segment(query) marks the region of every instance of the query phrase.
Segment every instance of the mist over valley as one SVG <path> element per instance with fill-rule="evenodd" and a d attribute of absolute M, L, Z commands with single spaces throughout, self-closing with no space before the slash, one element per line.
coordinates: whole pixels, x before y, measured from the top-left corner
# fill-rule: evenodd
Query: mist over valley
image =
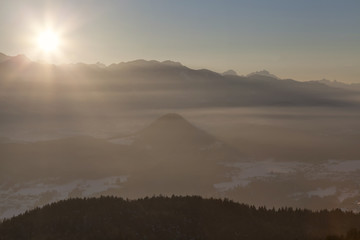
<path fill-rule="evenodd" d="M 64 199 L 76 197 L 93 197 L 105 195 L 124 197 L 133 199 L 152 195 L 197 195 L 230 199 L 258 206 L 277 207 L 288 206 L 318 210 L 339 208 L 359 212 L 360 154 L 357 144 L 360 140 L 359 101 L 360 91 L 355 88 L 333 86 L 324 81 L 301 82 L 288 79 L 283 80 L 263 70 L 243 77 L 233 73 L 221 74 L 204 69 L 194 70 L 175 62 L 168 61 L 162 62 L 140 60 L 106 66 L 98 64 L 51 65 L 33 62 L 24 56 L 10 57 L 2 54 L 0 65 L 1 131 L 0 214 L 1 218 L 7 218 L 38 206 Z"/>

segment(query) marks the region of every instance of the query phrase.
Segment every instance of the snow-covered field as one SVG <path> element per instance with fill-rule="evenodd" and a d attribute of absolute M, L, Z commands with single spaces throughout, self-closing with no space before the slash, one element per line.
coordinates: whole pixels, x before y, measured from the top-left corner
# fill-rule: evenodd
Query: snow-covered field
<path fill-rule="evenodd" d="M 311 165 L 298 162 L 276 162 L 270 159 L 271 160 L 258 161 L 254 161 L 231 163 L 224 163 L 225 166 L 232 170 L 228 173 L 228 176 L 232 180 L 228 182 L 218 183 L 213 186 L 220 191 L 226 191 L 238 186 L 245 186 L 247 185 L 256 179 L 263 178 L 271 177 L 275 175 L 282 174 L 287 174 L 308 168 Z"/>
<path fill-rule="evenodd" d="M 231 170 L 228 177 L 232 180 L 231 181 L 215 184 L 214 187 L 221 191 L 225 191 L 238 186 L 245 186 L 255 180 L 261 179 L 265 179 L 270 177 L 287 176 L 293 175 L 297 173 L 304 173 L 308 179 L 324 179 L 331 177 L 333 180 L 338 179 L 351 179 L 360 184 L 360 176 L 353 178 L 354 173 L 360 170 L 360 160 L 350 160 L 346 161 L 330 160 L 324 163 L 318 164 L 296 162 L 280 162 L 269 159 L 270 160 L 258 161 L 248 161 L 233 163 L 225 163 L 223 164 Z"/>
<path fill-rule="evenodd" d="M 295 200 L 315 197 L 322 198 L 332 196 L 341 204 L 346 200 L 355 198 L 357 202 L 360 202 L 360 160 L 348 160 L 344 161 L 334 160 L 329 160 L 325 162 L 316 164 L 296 162 L 281 162 L 270 159 L 261 161 L 249 161 L 233 163 L 223 163 L 229 170 L 227 177 L 229 181 L 214 184 L 214 187 L 220 192 L 226 193 L 237 188 L 251 188 L 251 184 L 255 182 L 259 184 L 272 181 L 277 184 L 281 182 L 289 181 L 296 182 L 300 185 L 303 184 L 306 189 L 301 192 L 292 192 L 287 196 Z"/>
<path fill-rule="evenodd" d="M 343 203 L 349 205 L 349 201 L 354 202 L 353 205 L 360 201 L 360 160 L 348 160 L 344 161 L 334 160 L 329 160 L 325 162 L 316 164 L 297 162 L 282 162 L 270 159 L 261 161 L 245 161 L 233 163 L 220 163 L 226 166 L 228 170 L 226 176 L 228 181 L 214 184 L 214 189 L 224 196 L 236 188 L 251 188 L 253 183 L 262 184 L 266 187 L 269 183 L 275 188 L 280 187 L 281 183 L 286 183 L 299 185 L 303 184 L 305 187 L 287 190 L 286 197 L 295 201 L 301 201 L 305 199 L 321 199 L 329 197 L 336 200 L 339 204 Z M 114 192 L 121 192 L 122 185 L 128 180 L 128 176 L 113 176 L 109 177 L 96 179 L 79 179 L 68 181 L 57 179 L 40 179 L 28 182 L 18 183 L 2 183 L 0 186 L 0 219 L 11 217 L 31 209 L 45 204 L 72 197 L 87 197 L 105 195 Z"/>
<path fill-rule="evenodd" d="M 34 181 L 14 184 L 4 183 L 0 185 L 0 219 L 12 217 L 13 216 L 24 212 L 27 210 L 49 203 L 72 197 L 87 197 L 96 196 L 111 189 L 121 188 L 122 184 L 127 181 L 128 176 L 112 176 L 110 177 L 89 180 L 79 179 L 67 182 L 59 182 L 59 179 L 41 179 Z"/>

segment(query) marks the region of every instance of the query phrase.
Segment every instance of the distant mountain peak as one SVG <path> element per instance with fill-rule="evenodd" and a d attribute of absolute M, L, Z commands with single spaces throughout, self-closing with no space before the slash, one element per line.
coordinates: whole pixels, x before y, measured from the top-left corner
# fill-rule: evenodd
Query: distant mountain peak
<path fill-rule="evenodd" d="M 32 61 L 25 55 L 23 54 L 19 54 L 15 56 L 12 58 L 20 59 L 28 61 Z"/>
<path fill-rule="evenodd" d="M 174 113 L 168 113 L 164 115 L 157 119 L 159 120 L 156 121 L 186 121 L 180 114 Z"/>
<path fill-rule="evenodd" d="M 170 61 L 172 60 L 168 60 L 161 62 L 162 64 L 170 66 L 179 67 L 183 67 L 183 66 L 180 62 Z"/>
<path fill-rule="evenodd" d="M 121 62 L 116 64 L 112 64 L 108 67 L 113 68 L 140 68 L 145 69 L 164 68 L 177 68 L 184 67 L 181 63 L 168 60 L 162 62 L 155 60 L 151 60 L 137 59 L 137 60 L 126 62 Z"/>
<path fill-rule="evenodd" d="M 277 79 L 281 79 L 275 75 L 270 73 L 269 71 L 265 70 L 260 70 L 262 71 L 258 71 L 248 74 L 247 77 L 261 76 L 273 78 Z"/>
<path fill-rule="evenodd" d="M 19 54 L 19 55 L 12 57 L 7 61 L 10 61 L 18 63 L 29 63 L 32 61 L 29 58 L 22 54 Z"/>
<path fill-rule="evenodd" d="M 201 147 L 206 146 L 214 142 L 214 138 L 205 132 L 199 129 L 193 125 L 188 121 L 180 115 L 176 113 L 169 113 L 160 117 L 153 122 L 147 127 L 139 132 L 136 136 L 135 144 L 139 144 L 143 146 L 151 146 L 159 149 L 163 149 L 163 151 L 169 151 L 177 149 L 190 148 L 197 148 Z"/>
<path fill-rule="evenodd" d="M 183 128 L 190 129 L 195 129 L 195 127 L 183 117 L 179 114 L 175 113 L 168 113 L 160 117 L 150 124 L 150 126 L 146 129 L 159 130 L 165 130 L 165 132 L 169 133 L 169 131 L 174 132 L 178 131 L 178 130 Z"/>
<path fill-rule="evenodd" d="M 0 52 L 0 57 L 11 57 L 5 54 Z"/>
<path fill-rule="evenodd" d="M 0 53 L 0 62 L 2 62 L 6 61 L 12 57 L 6 55 L 2 53 Z"/>
<path fill-rule="evenodd" d="M 106 65 L 100 62 L 96 62 L 98 63 L 94 64 L 100 68 L 106 68 Z"/>
<path fill-rule="evenodd" d="M 231 69 L 229 70 L 228 70 L 222 73 L 222 75 L 227 76 L 225 75 L 233 76 L 237 76 L 238 75 L 237 72 Z"/>
<path fill-rule="evenodd" d="M 28 65 L 28 64 L 32 63 L 32 61 L 24 55 L 22 54 L 15 56 L 8 56 L 4 54 L 0 54 L 0 62 L 1 64 L 5 64 L 7 69 L 12 69 L 12 67 L 16 67 Z"/>

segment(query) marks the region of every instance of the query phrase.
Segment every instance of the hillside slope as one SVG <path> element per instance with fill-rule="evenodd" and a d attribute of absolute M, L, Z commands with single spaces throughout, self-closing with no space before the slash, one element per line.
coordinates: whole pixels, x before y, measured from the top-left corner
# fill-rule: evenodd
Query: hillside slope
<path fill-rule="evenodd" d="M 306 210 L 295 210 L 286 208 L 276 211 L 263 208 L 258 209 L 245 205 L 232 202 L 227 200 L 203 199 L 199 197 L 154 197 L 129 201 L 117 198 L 107 197 L 84 199 L 73 199 L 48 205 L 40 209 L 36 209 L 19 216 L 3 222 L 0 226 L 0 240 L 13 239 L 51 239 L 55 240 L 62 239 L 253 239 L 324 239 L 327 235 L 344 234 L 352 228 L 357 227 L 360 220 L 360 215 L 338 211 L 330 211 L 313 212 Z M 360 239 L 355 236 L 353 240 Z"/>

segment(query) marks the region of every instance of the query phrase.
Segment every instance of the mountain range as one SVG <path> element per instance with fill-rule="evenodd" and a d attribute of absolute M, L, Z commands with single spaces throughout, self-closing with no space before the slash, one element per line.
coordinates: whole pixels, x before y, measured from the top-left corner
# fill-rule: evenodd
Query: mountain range
<path fill-rule="evenodd" d="M 89 128 L 94 122 L 105 121 L 112 118 L 114 122 L 121 117 L 134 112 L 156 111 L 164 113 L 168 112 L 197 109 L 236 108 L 312 108 L 316 107 L 325 108 L 358 110 L 359 106 L 360 92 L 355 88 L 345 88 L 335 87 L 318 81 L 302 82 L 289 79 L 280 79 L 266 71 L 262 71 L 246 76 L 240 76 L 232 74 L 221 74 L 205 69 L 194 70 L 177 62 L 167 61 L 162 62 L 139 60 L 105 66 L 101 64 L 71 64 L 55 65 L 32 62 L 25 56 L 21 55 L 10 57 L 2 54 L 0 58 L 0 129 L 7 137 L 17 131 L 26 131 L 40 126 L 55 125 L 59 128 L 79 127 L 77 123 L 82 122 L 81 126 Z"/>
<path fill-rule="evenodd" d="M 240 108 L 312 108 L 316 107 L 325 108 L 358 110 L 360 92 L 354 88 L 344 88 L 334 87 L 318 81 L 302 82 L 289 79 L 280 79 L 266 71 L 256 72 L 247 76 L 240 76 L 232 74 L 221 74 L 205 69 L 194 70 L 177 62 L 167 61 L 162 62 L 139 60 L 114 64 L 107 66 L 100 64 L 70 64 L 56 65 L 33 62 L 23 55 L 12 57 L 0 54 L 0 131 L 7 137 L 12 138 L 15 132 L 19 131 L 19 135 L 24 136 L 24 132 L 44 126 L 49 126 L 63 129 L 83 127 L 88 131 L 95 122 L 113 120 L 110 125 L 113 129 L 117 119 L 136 112 L 157 111 L 162 113 L 193 109 Z M 103 128 L 108 124 L 102 124 Z M 110 127 L 107 131 L 113 131 Z"/>
<path fill-rule="evenodd" d="M 32 62 L 23 55 L 12 57 L 1 54 L 0 65 L 1 102 L 7 102 L 6 106 L 2 106 L 1 115 L 13 112 L 41 113 L 45 109 L 51 109 L 55 108 L 63 114 L 68 114 L 71 110 L 67 105 L 70 100 L 72 108 L 83 111 L 94 111 L 94 103 L 97 108 L 108 109 L 112 111 L 116 108 L 137 109 L 227 107 L 256 106 L 299 106 L 358 107 L 359 92 L 355 89 L 334 87 L 320 82 L 301 82 L 288 79 L 282 80 L 266 71 L 255 72 L 246 76 L 238 76 L 234 74 L 221 74 L 205 69 L 193 70 L 177 62 L 167 61 L 162 62 L 139 60 L 124 63 L 112 64 L 107 67 L 97 64 L 77 64 L 51 65 Z M 45 102 L 40 99 L 48 97 L 52 101 Z M 98 101 L 93 95 L 100 97 L 102 102 Z M 80 100 L 87 97 L 86 102 Z M 22 95 L 21 100 L 16 96 Z M 43 109 L 38 109 L 41 104 Z M 50 115 L 50 110 L 45 113 Z"/>
<path fill-rule="evenodd" d="M 199 194 L 203 196 L 228 197 L 235 200 L 268 207 L 294 206 L 314 209 L 335 208 L 358 211 L 360 157 L 357 144 L 360 138 L 359 92 L 356 88 L 333 86 L 325 81 L 300 82 L 289 79 L 281 79 L 264 70 L 247 76 L 238 76 L 231 71 L 226 74 L 220 74 L 206 69 L 194 70 L 177 62 L 167 61 L 162 62 L 139 60 L 105 66 L 101 64 L 76 64 L 54 65 L 33 62 L 23 55 L 12 57 L 0 54 L 0 197 L 0 218 L 12 216 L 37 206 L 72 197 L 92 197 L 107 195 L 135 198 L 157 194 L 172 195 Z"/>

